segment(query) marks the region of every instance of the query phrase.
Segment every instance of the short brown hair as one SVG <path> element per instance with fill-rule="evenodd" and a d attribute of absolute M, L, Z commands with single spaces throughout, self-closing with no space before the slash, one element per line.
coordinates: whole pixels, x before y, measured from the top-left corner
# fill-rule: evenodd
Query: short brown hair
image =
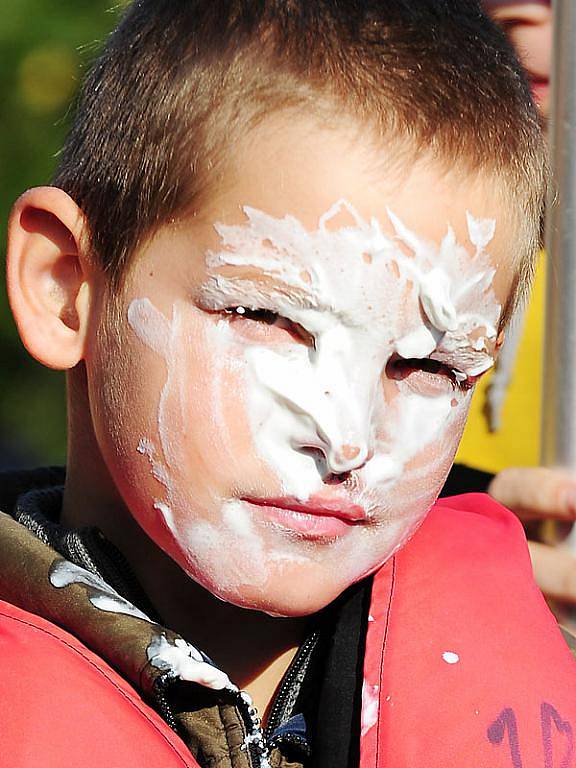
<path fill-rule="evenodd" d="M 200 202 L 213 185 L 233 143 L 274 110 L 290 107 L 313 113 L 330 108 L 371 124 L 382 137 L 396 137 L 415 149 L 428 149 L 450 166 L 490 171 L 503 180 L 525 229 L 518 246 L 519 283 L 528 283 L 537 246 L 546 175 L 545 153 L 537 116 L 522 72 L 509 43 L 473 0 L 137 0 L 131 4 L 84 83 L 74 123 L 62 153 L 55 182 L 75 199 L 88 219 L 94 257 L 115 283 L 120 281 L 134 249 L 159 226 Z"/>

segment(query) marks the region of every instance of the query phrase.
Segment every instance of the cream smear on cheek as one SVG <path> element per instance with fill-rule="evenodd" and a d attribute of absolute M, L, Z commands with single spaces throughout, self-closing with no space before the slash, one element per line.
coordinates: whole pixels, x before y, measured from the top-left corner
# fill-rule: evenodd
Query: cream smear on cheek
<path fill-rule="evenodd" d="M 189 425 L 192 393 L 189 386 L 190 378 L 182 352 L 193 343 L 184 326 L 185 306 L 175 301 L 170 320 L 147 297 L 132 300 L 128 310 L 128 323 L 141 342 L 165 361 L 166 379 L 160 395 L 157 414 L 158 439 L 147 436 L 140 439 L 136 450 L 148 461 L 151 474 L 162 492 L 153 501 L 154 508 L 184 555 L 191 574 L 209 588 L 215 580 L 228 597 L 237 594 L 242 585 L 260 586 L 265 584 L 267 573 L 262 542 L 254 532 L 252 522 L 246 510 L 238 502 L 228 501 L 223 505 L 221 518 L 216 526 L 194 515 L 190 509 L 191 501 L 176 480 L 177 471 L 188 461 L 183 446 L 183 438 Z M 231 365 L 229 357 L 217 355 L 213 359 L 214 367 L 211 373 L 214 384 L 210 409 L 219 437 L 227 437 L 222 411 L 219 385 L 224 373 L 224 365 Z M 212 329 L 206 343 L 217 348 L 225 346 L 228 329 L 223 325 Z M 231 448 L 223 461 L 234 461 Z M 227 563 L 225 569 L 218 566 L 223 562 Z"/>
<path fill-rule="evenodd" d="M 246 206 L 247 223 L 239 226 L 215 225 L 223 248 L 206 256 L 210 277 L 202 290 L 202 304 L 215 311 L 233 307 L 270 310 L 302 327 L 314 340 L 313 346 L 291 342 L 267 346 L 245 342 L 245 356 L 249 366 L 249 401 L 254 441 L 263 460 L 271 466 L 281 483 L 283 493 L 303 501 L 324 488 L 326 477 L 356 470 L 365 503 L 375 507 L 394 482 L 405 475 L 407 464 L 448 428 L 452 420 L 461 417 L 453 401 L 463 406 L 468 398 L 449 390 L 434 397 L 419 394 L 400 384 L 393 403 L 383 402 L 382 380 L 386 364 L 394 354 L 407 358 L 453 359 L 464 376 L 477 376 L 493 364 L 489 349 L 495 338 L 500 308 L 491 288 L 494 272 L 485 249 L 494 236 L 495 222 L 467 216 L 468 232 L 474 255 L 457 243 L 451 227 L 439 246 L 425 241 L 405 227 L 392 211 L 387 211 L 396 236 L 386 236 L 376 218 L 365 222 L 348 202 L 340 201 L 322 216 L 317 230 L 309 233 L 295 217 L 275 218 Z M 330 228 L 331 221 L 344 212 L 354 221 L 352 226 Z M 260 280 L 241 277 L 248 267 L 259 272 Z"/>

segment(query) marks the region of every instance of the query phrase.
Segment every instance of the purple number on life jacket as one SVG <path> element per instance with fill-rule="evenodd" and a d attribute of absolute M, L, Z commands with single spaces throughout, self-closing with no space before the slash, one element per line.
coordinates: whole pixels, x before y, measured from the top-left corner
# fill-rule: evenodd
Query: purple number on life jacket
<path fill-rule="evenodd" d="M 492 744 L 497 745 L 502 743 L 507 732 L 512 765 L 513 768 L 523 768 L 520 751 L 517 722 L 514 711 L 510 708 L 505 708 L 494 722 L 489 727 L 487 731 L 487 737 Z"/>
<path fill-rule="evenodd" d="M 566 749 L 562 761 L 559 765 L 559 768 L 569 768 L 572 759 L 574 748 L 573 733 L 571 724 L 567 721 L 563 720 L 555 708 L 544 701 L 541 706 L 541 722 L 545 761 L 544 768 L 554 768 L 553 757 L 553 747 L 552 724 L 554 724 L 556 731 L 565 737 Z"/>

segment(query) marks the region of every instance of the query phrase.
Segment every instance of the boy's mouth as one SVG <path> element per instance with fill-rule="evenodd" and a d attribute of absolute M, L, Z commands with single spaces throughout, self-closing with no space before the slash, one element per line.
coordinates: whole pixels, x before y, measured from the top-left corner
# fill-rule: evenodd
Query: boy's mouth
<path fill-rule="evenodd" d="M 341 498 L 326 499 L 317 497 L 311 497 L 307 502 L 302 502 L 293 497 L 267 498 L 262 499 L 246 498 L 243 501 L 259 509 L 268 522 L 275 524 L 299 534 L 302 538 L 315 539 L 332 539 L 339 538 L 349 532 L 352 527 L 365 523 L 370 519 L 364 508 L 345 499 Z"/>
<path fill-rule="evenodd" d="M 534 75 L 530 75 L 530 86 L 533 97 L 537 104 L 540 105 L 547 99 L 550 91 L 550 83 L 549 78 L 542 76 Z"/>

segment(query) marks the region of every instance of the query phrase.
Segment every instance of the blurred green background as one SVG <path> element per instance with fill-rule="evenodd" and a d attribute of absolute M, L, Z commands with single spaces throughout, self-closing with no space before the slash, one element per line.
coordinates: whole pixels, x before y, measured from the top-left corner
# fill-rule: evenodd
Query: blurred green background
<path fill-rule="evenodd" d="M 3 0 L 0 27 L 0 235 L 2 246 L 2 270 L 0 292 L 0 467 L 63 462 L 65 455 L 65 415 L 64 374 L 46 369 L 30 359 L 19 341 L 6 299 L 4 264 L 7 219 L 12 202 L 28 187 L 49 182 L 70 120 L 71 107 L 84 71 L 97 53 L 120 12 L 122 3 L 110 7 L 113 0 Z"/>

